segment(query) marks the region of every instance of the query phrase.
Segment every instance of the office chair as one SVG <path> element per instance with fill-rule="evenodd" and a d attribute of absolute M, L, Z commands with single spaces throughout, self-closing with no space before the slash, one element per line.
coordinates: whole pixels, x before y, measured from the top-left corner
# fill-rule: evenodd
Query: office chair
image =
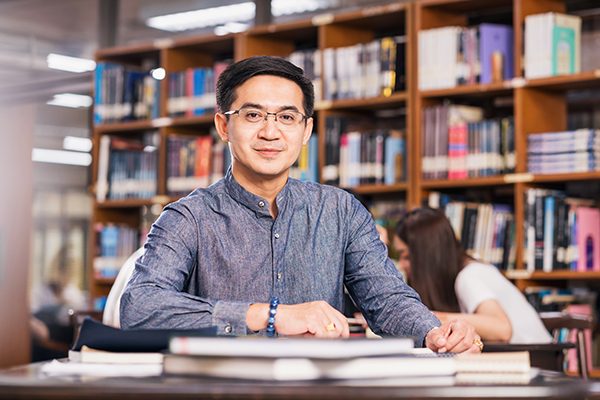
<path fill-rule="evenodd" d="M 120 328 L 120 303 L 123 292 L 134 270 L 136 261 L 140 256 L 144 254 L 144 248 L 142 247 L 136 250 L 123 264 L 112 286 L 107 299 L 102 318 L 102 323 L 116 328 Z"/>

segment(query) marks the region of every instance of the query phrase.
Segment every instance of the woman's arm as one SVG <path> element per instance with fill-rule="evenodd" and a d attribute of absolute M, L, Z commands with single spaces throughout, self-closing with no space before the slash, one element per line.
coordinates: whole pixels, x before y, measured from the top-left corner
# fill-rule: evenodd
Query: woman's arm
<path fill-rule="evenodd" d="M 510 321 L 500 305 L 496 300 L 489 299 L 480 303 L 473 314 L 438 312 L 433 312 L 442 323 L 459 318 L 473 325 L 476 331 L 481 337 L 484 340 L 502 342 L 509 342 L 512 336 L 512 327 Z"/>

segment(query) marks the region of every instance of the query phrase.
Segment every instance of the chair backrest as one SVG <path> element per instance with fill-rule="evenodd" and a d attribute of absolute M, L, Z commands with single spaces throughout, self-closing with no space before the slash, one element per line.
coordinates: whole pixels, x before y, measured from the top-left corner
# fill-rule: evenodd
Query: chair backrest
<path fill-rule="evenodd" d="M 588 349 L 591 349 L 591 345 L 586 337 L 585 330 L 592 330 L 594 326 L 594 322 L 591 316 L 580 315 L 558 312 L 540 313 L 540 318 L 546 327 L 552 334 L 555 343 L 560 340 L 561 330 L 566 329 L 570 332 L 574 332 L 577 357 L 577 364 L 579 373 L 582 378 L 587 379 L 589 375 L 588 362 L 587 363 L 588 353 Z"/>
<path fill-rule="evenodd" d="M 103 324 L 111 326 L 116 328 L 120 328 L 120 303 L 123 292 L 134 270 L 136 261 L 144 252 L 144 248 L 142 247 L 135 251 L 123 264 L 112 286 L 107 299 L 102 319 Z"/>

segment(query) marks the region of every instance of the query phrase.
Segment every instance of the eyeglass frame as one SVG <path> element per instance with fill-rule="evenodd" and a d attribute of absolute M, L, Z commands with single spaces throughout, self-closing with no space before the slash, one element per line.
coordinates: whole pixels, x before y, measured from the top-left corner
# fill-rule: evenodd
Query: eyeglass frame
<path fill-rule="evenodd" d="M 302 121 L 306 122 L 309 118 L 312 118 L 312 116 L 308 116 L 295 109 L 286 109 L 276 112 L 270 112 L 262 110 L 256 107 L 242 107 L 236 110 L 232 110 L 222 113 L 223 115 L 230 116 L 236 114 L 239 116 L 239 112 L 243 109 L 255 109 L 265 113 L 263 120 L 263 124 L 266 124 L 269 115 L 273 115 L 274 119 L 274 122 L 278 122 L 277 114 L 288 111 L 292 111 L 297 113 L 302 116 Z M 293 125 L 288 125 L 282 124 L 285 126 L 295 126 Z M 300 124 L 298 122 L 298 127 Z"/>

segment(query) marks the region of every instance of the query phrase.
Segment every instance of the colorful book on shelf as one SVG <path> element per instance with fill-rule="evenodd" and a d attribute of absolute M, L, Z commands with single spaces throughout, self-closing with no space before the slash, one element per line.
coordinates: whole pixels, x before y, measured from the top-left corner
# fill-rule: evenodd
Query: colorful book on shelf
<path fill-rule="evenodd" d="M 510 79 L 514 76 L 513 65 L 513 55 L 514 51 L 513 40 L 513 30 L 511 26 L 487 23 L 479 24 L 479 49 L 481 64 L 481 83 L 490 83 Z"/>
<path fill-rule="evenodd" d="M 600 271 L 600 209 L 596 208 L 582 207 L 576 208 L 577 226 L 577 240 L 578 256 L 577 271 Z"/>

